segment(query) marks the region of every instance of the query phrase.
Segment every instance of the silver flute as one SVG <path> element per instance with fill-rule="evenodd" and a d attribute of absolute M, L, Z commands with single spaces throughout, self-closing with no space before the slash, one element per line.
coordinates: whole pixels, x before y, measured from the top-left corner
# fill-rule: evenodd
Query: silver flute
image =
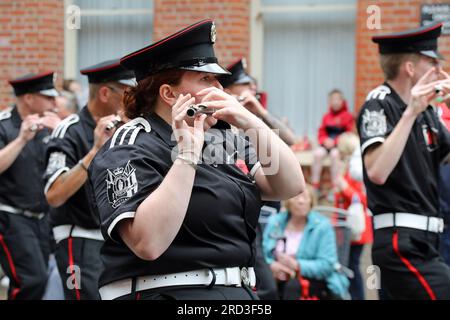
<path fill-rule="evenodd" d="M 239 102 L 243 102 L 246 98 L 243 96 L 237 96 L 238 103 Z M 255 98 L 259 101 L 260 101 L 261 95 L 260 93 L 256 93 L 255 96 Z"/>
<path fill-rule="evenodd" d="M 441 93 L 443 89 L 442 85 L 439 84 L 435 86 L 435 92 L 436 94 L 440 94 Z"/>
<path fill-rule="evenodd" d="M 28 129 L 32 132 L 36 132 L 38 130 L 39 126 L 36 124 L 34 124 Z"/>
<path fill-rule="evenodd" d="M 207 108 L 207 106 L 200 104 L 196 104 L 198 105 L 192 105 L 188 108 L 186 113 L 188 117 L 192 118 L 196 116 L 198 114 L 212 114 L 217 111 L 216 109 L 212 108 Z"/>
<path fill-rule="evenodd" d="M 116 118 L 109 123 L 108 124 L 106 127 L 106 131 L 110 131 L 114 128 L 118 127 L 121 122 L 122 124 L 122 121 L 120 117 L 118 115 Z"/>

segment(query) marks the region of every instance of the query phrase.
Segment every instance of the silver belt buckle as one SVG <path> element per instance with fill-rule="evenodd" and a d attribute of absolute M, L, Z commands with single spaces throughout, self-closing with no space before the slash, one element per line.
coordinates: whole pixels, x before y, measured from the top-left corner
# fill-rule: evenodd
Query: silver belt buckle
<path fill-rule="evenodd" d="M 246 267 L 242 267 L 244 268 L 241 268 L 240 273 L 242 283 L 248 287 L 249 287 L 251 282 L 250 283 L 250 278 L 249 271 Z"/>
<path fill-rule="evenodd" d="M 444 222 L 442 218 L 438 218 L 438 231 L 439 233 L 443 233 L 444 229 Z"/>
<path fill-rule="evenodd" d="M 30 218 L 38 219 L 39 220 L 43 218 L 44 214 L 45 213 L 38 213 L 32 212 L 28 210 L 23 210 L 23 213 L 22 214 L 27 217 Z"/>

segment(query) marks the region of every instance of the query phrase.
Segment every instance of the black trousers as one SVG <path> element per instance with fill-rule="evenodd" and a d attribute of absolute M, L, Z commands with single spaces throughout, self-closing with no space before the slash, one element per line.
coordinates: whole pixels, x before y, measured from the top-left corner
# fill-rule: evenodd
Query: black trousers
<path fill-rule="evenodd" d="M 261 225 L 258 225 L 255 242 L 256 253 L 255 266 L 254 266 L 256 277 L 256 285 L 257 293 L 258 297 L 262 300 L 277 300 L 278 298 L 277 287 L 276 282 L 273 276 L 269 266 L 266 262 L 264 258 L 262 246 L 262 234 Z"/>
<path fill-rule="evenodd" d="M 360 244 L 351 245 L 350 252 L 349 263 L 349 267 L 354 273 L 353 279 L 350 279 L 350 287 L 349 289 L 352 300 L 365 300 L 364 287 L 364 281 L 361 274 L 360 269 L 360 259 L 365 245 Z"/>
<path fill-rule="evenodd" d="M 115 299 L 117 300 L 259 300 L 258 296 L 248 287 L 236 287 L 215 285 L 210 288 L 203 286 L 179 286 L 158 288 L 134 293 Z"/>
<path fill-rule="evenodd" d="M 0 262 L 3 270 L 10 280 L 10 284 L 8 292 L 8 299 L 13 300 L 40 300 L 45 291 L 48 276 L 47 272 L 50 250 L 49 231 L 50 227 L 46 217 L 40 220 L 10 213 L 0 212 Z"/>
<path fill-rule="evenodd" d="M 100 250 L 103 242 L 95 240 L 82 238 L 70 237 L 59 242 L 56 246 L 55 256 L 57 263 L 59 273 L 61 277 L 65 298 L 67 300 L 100 300 L 98 285 L 99 277 L 103 269 L 103 265 L 100 258 Z"/>
<path fill-rule="evenodd" d="M 423 300 L 450 299 L 450 269 L 445 263 L 440 255 L 438 250 L 439 244 L 439 235 L 435 233 L 406 228 L 388 228 L 375 230 L 374 237 L 374 243 L 372 249 L 372 258 L 374 265 L 380 267 L 381 287 L 386 299 L 406 299 Z"/>

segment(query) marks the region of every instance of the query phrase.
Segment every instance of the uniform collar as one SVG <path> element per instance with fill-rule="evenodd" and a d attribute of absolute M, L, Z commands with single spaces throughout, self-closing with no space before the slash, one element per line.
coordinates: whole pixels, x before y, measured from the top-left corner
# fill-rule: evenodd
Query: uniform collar
<path fill-rule="evenodd" d="M 83 119 L 90 127 L 95 128 L 96 126 L 97 125 L 88 108 L 86 104 L 85 108 L 84 106 L 80 112 L 80 114 Z"/>
<path fill-rule="evenodd" d="M 401 110 L 404 110 L 407 106 L 407 105 L 403 100 L 398 94 L 395 90 L 395 89 L 390 86 L 387 82 L 388 81 L 384 82 L 385 87 L 386 86 L 390 89 L 392 98 L 397 102 L 397 106 L 400 107 Z"/>
<path fill-rule="evenodd" d="M 149 114 L 146 118 L 150 124 L 151 128 L 151 130 L 155 132 L 165 143 L 171 147 L 173 147 L 177 145 L 175 138 L 172 138 L 172 135 L 173 131 L 171 126 L 163 119 L 158 115 L 155 113 Z"/>
<path fill-rule="evenodd" d="M 20 128 L 22 121 L 22 120 L 19 113 L 18 114 L 17 106 L 14 106 L 12 110 L 11 111 L 11 120 L 15 127 Z"/>

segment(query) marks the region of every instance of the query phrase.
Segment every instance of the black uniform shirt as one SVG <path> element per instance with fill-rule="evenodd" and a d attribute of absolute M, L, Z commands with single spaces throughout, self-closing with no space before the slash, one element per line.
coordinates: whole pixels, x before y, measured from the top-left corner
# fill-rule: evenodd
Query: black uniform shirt
<path fill-rule="evenodd" d="M 368 179 L 366 168 L 364 167 L 364 180 L 367 190 L 369 208 L 375 214 L 394 212 L 402 212 L 420 214 L 430 216 L 437 216 L 439 211 L 438 174 L 440 163 L 450 151 L 450 135 L 448 131 L 439 120 L 438 115 L 430 105 L 425 111 L 418 116 L 412 128 L 404 150 L 397 164 L 384 185 L 376 185 Z M 363 156 L 368 147 L 374 144 L 383 142 L 391 133 L 401 118 L 403 113 L 407 106 L 389 84 L 385 83 L 369 93 L 367 99 L 360 112 L 358 119 L 358 128 L 361 141 L 361 147 Z"/>
<path fill-rule="evenodd" d="M 253 266 L 255 253 L 253 243 L 261 206 L 260 192 L 251 176 L 243 173 L 234 163 L 236 155 L 247 164 L 250 171 L 259 167 L 254 150 L 247 140 L 239 136 L 232 136 L 243 143 L 242 153 L 233 152 L 231 164 L 216 164 L 212 161 L 198 165 L 191 197 L 185 218 L 177 235 L 167 250 L 155 261 L 144 261 L 137 257 L 124 243 L 116 230 L 117 223 L 123 219 L 133 218 L 138 207 L 160 184 L 173 164 L 171 153 L 177 142 L 171 139 L 172 127 L 154 113 L 146 119 L 136 118 L 119 129 L 110 141 L 103 146 L 90 165 L 89 174 L 101 220 L 101 228 L 105 241 L 102 251 L 102 258 L 106 269 L 100 279 L 100 286 L 117 280 L 134 276 L 179 272 L 211 267 Z M 230 144 L 230 135 L 223 135 L 224 130 L 219 130 L 223 138 L 205 132 L 205 150 L 225 150 L 224 144 Z M 231 155 L 230 148 L 226 155 Z"/>
<path fill-rule="evenodd" d="M 89 152 L 93 145 L 94 141 L 94 131 L 96 124 L 87 107 L 84 107 L 81 111 L 68 117 L 62 121 L 52 134 L 52 137 L 48 145 L 47 156 L 47 168 L 45 174 L 45 192 L 49 189 L 52 183 L 63 173 L 70 170 L 73 167 Z M 99 219 L 92 206 L 92 194 L 89 183 L 85 183 L 79 190 L 62 205 L 56 208 L 52 208 L 50 214 L 51 222 L 53 226 L 63 225 L 67 224 L 76 225 L 88 229 L 92 229 L 99 228 Z"/>
<path fill-rule="evenodd" d="M 36 133 L 35 137 L 27 143 L 13 163 L 7 170 L 0 174 L 0 204 L 8 205 L 13 207 L 38 213 L 48 212 L 48 205 L 43 191 L 44 187 L 42 179 L 42 175 L 45 170 L 45 147 L 50 133 L 46 128 Z M 22 121 L 16 107 L 0 113 L 0 149 L 2 149 L 18 137 Z"/>

